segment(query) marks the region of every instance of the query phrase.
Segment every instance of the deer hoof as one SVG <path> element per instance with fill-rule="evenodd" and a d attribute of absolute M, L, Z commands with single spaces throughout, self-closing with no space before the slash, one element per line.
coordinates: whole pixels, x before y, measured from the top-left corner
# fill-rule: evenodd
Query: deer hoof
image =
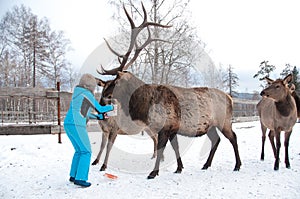
<path fill-rule="evenodd" d="M 154 179 L 157 175 L 158 177 L 158 170 L 154 171 L 153 171 L 148 175 L 147 179 Z"/>
<path fill-rule="evenodd" d="M 97 159 L 93 161 L 92 164 L 93 165 L 97 165 L 99 161 Z"/>
<path fill-rule="evenodd" d="M 177 170 L 173 173 L 177 173 L 179 174 L 183 171 L 181 170 Z"/>
<path fill-rule="evenodd" d="M 234 170 L 235 171 L 239 171 L 241 169 L 239 167 L 235 167 Z"/>
<path fill-rule="evenodd" d="M 279 165 L 280 159 L 276 159 L 275 161 L 274 168 L 275 171 L 279 170 Z"/>
<path fill-rule="evenodd" d="M 202 170 L 207 170 L 210 166 L 206 164 L 202 167 Z"/>
<path fill-rule="evenodd" d="M 100 167 L 100 171 L 105 171 L 106 169 L 106 165 L 103 164 L 101 168 Z"/>
<path fill-rule="evenodd" d="M 238 164 L 237 162 L 234 168 L 234 171 L 239 171 L 242 164 L 240 163 L 242 162 L 238 162 Z"/>
<path fill-rule="evenodd" d="M 173 173 L 181 173 L 183 168 L 184 167 L 177 167 L 176 171 Z"/>

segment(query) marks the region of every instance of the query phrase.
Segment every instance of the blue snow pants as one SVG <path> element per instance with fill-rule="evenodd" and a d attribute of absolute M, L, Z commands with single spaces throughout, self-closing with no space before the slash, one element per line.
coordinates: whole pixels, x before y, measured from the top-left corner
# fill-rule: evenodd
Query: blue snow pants
<path fill-rule="evenodd" d="M 72 161 L 70 173 L 70 176 L 75 178 L 77 180 L 82 180 L 86 181 L 88 180 L 88 176 L 92 151 L 91 150 L 91 146 L 86 128 L 87 127 L 70 124 L 65 124 L 64 127 L 65 131 L 71 142 L 75 150 L 75 152 Z"/>

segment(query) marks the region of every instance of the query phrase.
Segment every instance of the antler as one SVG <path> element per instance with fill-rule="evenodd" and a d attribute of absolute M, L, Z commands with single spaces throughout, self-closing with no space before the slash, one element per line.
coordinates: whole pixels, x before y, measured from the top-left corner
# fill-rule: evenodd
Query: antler
<path fill-rule="evenodd" d="M 157 38 L 151 38 L 151 32 L 149 26 L 154 26 L 158 27 L 167 28 L 172 27 L 167 25 L 162 25 L 158 23 L 150 22 L 147 21 L 147 14 L 144 6 L 141 2 L 144 15 L 144 19 L 141 25 L 137 27 L 135 25 L 132 19 L 128 13 L 123 3 L 123 8 L 131 26 L 131 39 L 129 47 L 126 53 L 123 55 L 120 54 L 114 50 L 113 50 L 106 39 L 104 39 L 110 51 L 114 54 L 118 56 L 118 59 L 120 63 L 120 66 L 116 68 L 109 70 L 105 70 L 101 65 L 101 68 L 102 72 L 99 71 L 97 72 L 103 75 L 116 75 L 118 71 L 122 71 L 127 69 L 130 65 L 132 65 L 137 58 L 140 52 L 149 44 L 153 41 L 165 41 Z M 147 40 L 141 45 L 139 47 L 136 41 L 137 37 L 139 34 L 144 28 L 147 28 L 148 32 L 148 36 Z M 134 47 L 135 47 L 135 52 L 133 58 L 127 64 L 130 55 Z"/>

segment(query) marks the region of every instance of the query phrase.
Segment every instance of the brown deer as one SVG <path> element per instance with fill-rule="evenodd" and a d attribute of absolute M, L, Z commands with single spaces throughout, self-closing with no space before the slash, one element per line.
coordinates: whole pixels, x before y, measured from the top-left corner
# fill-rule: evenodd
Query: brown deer
<path fill-rule="evenodd" d="M 117 135 L 131 135 L 139 133 L 138 131 L 129 131 L 125 132 L 119 128 L 116 118 L 111 117 L 104 120 L 99 120 L 99 124 L 103 132 L 99 151 L 96 158 L 93 162 L 92 165 L 98 164 L 105 146 L 106 146 L 106 153 L 104 161 L 99 171 L 104 171 L 107 167 L 109 156 Z M 124 5 L 123 8 L 132 28 L 132 40 L 136 40 L 137 36 L 138 36 L 139 32 L 146 28 L 148 29 L 148 33 L 150 34 L 150 32 L 149 26 L 155 26 L 167 28 L 171 26 L 164 26 L 160 24 L 147 21 L 147 17 L 145 8 L 142 3 L 142 7 L 144 14 L 144 21 L 139 27 L 135 27 L 135 25 L 133 21 L 129 15 Z M 144 128 L 140 131 L 144 131 L 152 138 L 154 145 L 154 151 L 152 157 L 155 158 L 157 154 L 157 134 L 152 133 L 149 128 Z M 164 41 L 159 39 L 152 39 L 150 35 L 148 39 L 141 47 L 136 48 L 136 53 L 131 64 L 132 64 L 134 60 L 138 57 L 139 52 L 150 43 L 153 41 Z M 103 81 L 97 78 L 98 85 L 104 88 L 103 90 L 107 90 L 107 88 L 111 85 L 112 81 Z M 104 94 L 107 94 L 103 92 L 100 100 L 100 104 L 111 103 L 111 99 L 107 101 L 108 97 Z M 123 61 L 125 65 L 126 63 L 131 51 L 135 47 L 133 42 L 129 47 L 128 54 L 125 55 Z M 105 41 L 110 49 L 115 55 L 116 53 L 110 46 L 106 40 Z M 118 57 L 122 57 L 118 54 L 117 55 Z"/>
<path fill-rule="evenodd" d="M 295 100 L 288 85 L 292 79 L 292 75 L 287 75 L 283 80 L 281 79 L 273 80 L 269 78 L 265 78 L 270 85 L 261 92 L 262 100 L 257 104 L 257 108 L 260 118 L 261 127 L 262 131 L 262 146 L 261 159 L 264 160 L 264 146 L 266 134 L 266 130 L 270 128 L 269 138 L 271 143 L 275 158 L 274 170 L 279 170 L 279 155 L 281 144 L 280 139 L 280 135 L 281 131 L 285 131 L 285 139 L 284 143 L 285 149 L 285 160 L 286 168 L 290 168 L 290 165 L 288 153 L 289 140 L 292 130 L 292 129 L 296 122 L 297 118 L 297 109 L 296 105 Z M 275 146 L 274 139 L 274 135 L 276 140 L 276 144 Z"/>
<path fill-rule="evenodd" d="M 294 99 L 296 103 L 297 111 L 297 117 L 300 118 L 300 99 L 295 90 L 295 86 L 296 85 L 292 84 L 289 89 L 291 93 L 291 94 Z M 276 149 L 274 139 L 274 132 L 270 130 L 268 135 L 272 148 L 274 156 L 275 160 L 276 158 Z M 264 160 L 264 151 L 266 135 L 266 130 L 263 130 L 264 128 L 262 130 L 262 145 L 261 156 L 261 160 Z"/>
<path fill-rule="evenodd" d="M 113 99 L 118 105 L 120 114 L 114 118 L 117 123 L 119 128 L 126 132 L 139 132 L 147 127 L 150 131 L 158 135 L 157 155 L 154 170 L 149 174 L 148 179 L 155 178 L 159 172 L 159 166 L 162 155 L 168 141 L 169 140 L 175 152 L 177 160 L 177 166 L 176 173 L 181 173 L 183 166 L 179 152 L 177 134 L 192 137 L 202 136 L 206 134 L 217 137 L 217 141 L 212 147 L 208 158 L 202 169 L 205 169 L 211 166 L 212 160 L 219 143 L 220 139 L 216 131 L 217 127 L 230 141 L 234 150 L 236 162 L 234 169 L 236 171 L 240 169 L 241 163 L 239 155 L 236 135 L 232 129 L 232 100 L 230 96 L 223 92 L 217 89 L 204 87 L 192 88 L 184 88 L 166 85 L 146 84 L 131 73 L 125 71 L 135 60 L 142 49 L 149 43 L 156 39 L 151 39 L 150 31 L 148 31 L 149 36 L 146 42 L 142 46 L 137 46 L 135 40 L 139 31 L 135 26 L 131 19 L 128 20 L 131 21 L 132 33 L 130 46 L 126 54 L 122 56 L 110 48 L 119 58 L 120 62 L 120 66 L 111 70 L 106 70 L 98 71 L 104 75 L 117 75 L 114 80 L 108 82 L 98 81 L 104 84 L 102 95 L 103 102 L 106 104 Z M 128 63 L 128 58 L 135 45 L 135 52 L 133 57 Z M 154 24 L 144 21 L 140 27 L 143 28 Z"/>

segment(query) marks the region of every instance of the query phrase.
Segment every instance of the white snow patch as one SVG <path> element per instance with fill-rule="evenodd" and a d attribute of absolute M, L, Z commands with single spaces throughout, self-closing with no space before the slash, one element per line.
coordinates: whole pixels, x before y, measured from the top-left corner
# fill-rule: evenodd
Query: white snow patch
<path fill-rule="evenodd" d="M 100 172 L 99 169 L 103 161 L 105 152 L 102 156 L 100 164 L 96 166 L 90 166 L 89 179 L 93 186 L 83 189 L 68 181 L 69 169 L 73 153 L 73 147 L 64 133 L 62 137 L 62 144 L 58 144 L 57 135 L 0 136 L 0 171 L 1 175 L 0 184 L 0 198 L 79 198 L 185 198 L 299 198 L 300 194 L 300 124 L 297 123 L 291 136 L 289 149 L 291 169 L 286 169 L 284 162 L 284 142 L 282 133 L 281 163 L 279 171 L 273 171 L 274 158 L 269 141 L 266 141 L 265 161 L 260 161 L 261 137 L 259 122 L 234 123 L 233 127 L 237 135 L 242 165 L 240 172 L 233 172 L 235 161 L 233 149 L 230 143 L 225 137 L 221 135 L 221 142 L 212 163 L 212 167 L 205 171 L 201 169 L 208 155 L 203 152 L 203 145 L 208 140 L 206 136 L 198 138 L 187 138 L 193 140 L 181 155 L 184 167 L 182 174 L 174 174 L 176 167 L 176 162 L 162 167 L 158 176 L 152 180 L 146 180 L 147 176 L 153 169 L 155 160 L 151 160 L 153 145 L 152 141 L 148 136 L 140 137 L 118 136 L 109 161 L 107 172 L 118 176 L 117 180 L 111 180 L 105 177 L 104 172 Z M 93 131 L 90 135 L 94 157 L 97 155 L 101 139 L 101 133 Z M 117 156 L 117 149 L 125 150 L 129 153 L 144 155 L 137 160 L 134 156 Z M 135 172 L 133 168 L 146 164 L 145 170 Z M 166 156 L 170 156 L 167 152 Z"/>

